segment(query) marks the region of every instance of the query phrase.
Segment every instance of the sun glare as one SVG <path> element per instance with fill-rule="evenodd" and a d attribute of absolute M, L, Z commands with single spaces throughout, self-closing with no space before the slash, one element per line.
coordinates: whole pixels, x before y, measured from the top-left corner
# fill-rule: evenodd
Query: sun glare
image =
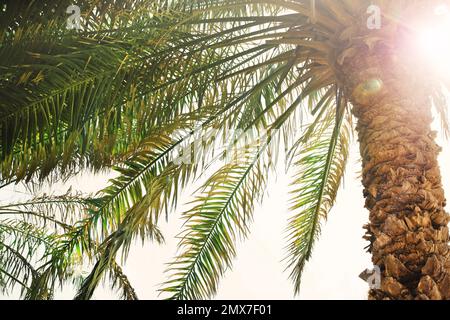
<path fill-rule="evenodd" d="M 427 64 L 429 64 L 439 71 L 447 75 L 448 76 L 450 72 L 450 11 L 448 5 L 441 5 L 435 8 L 433 16 L 424 21 L 417 29 L 417 39 L 416 39 L 419 52 Z"/>

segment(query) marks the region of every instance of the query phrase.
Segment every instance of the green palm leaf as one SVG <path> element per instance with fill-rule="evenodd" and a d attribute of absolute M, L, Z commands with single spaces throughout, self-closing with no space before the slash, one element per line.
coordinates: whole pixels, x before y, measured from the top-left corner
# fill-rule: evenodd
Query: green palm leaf
<path fill-rule="evenodd" d="M 238 237 L 246 237 L 251 219 L 255 201 L 260 199 L 266 180 L 267 167 L 262 166 L 261 161 L 263 150 L 258 149 L 258 145 L 254 145 L 239 155 L 237 163 L 226 164 L 209 179 L 202 188 L 202 194 L 194 202 L 195 206 L 184 214 L 186 224 L 180 242 L 180 246 L 183 251 L 170 266 L 171 279 L 166 282 L 162 291 L 171 294 L 171 299 L 197 299 L 209 297 L 216 293 L 218 280 L 231 265 L 235 252 L 235 242 Z"/>
<path fill-rule="evenodd" d="M 301 276 L 305 263 L 311 256 L 313 245 L 320 232 L 320 220 L 325 219 L 335 200 L 343 175 L 348 156 L 348 148 L 351 129 L 351 123 L 345 111 L 345 102 L 341 101 L 336 108 L 337 113 L 333 113 L 331 108 L 327 110 L 328 114 L 316 127 L 307 140 L 301 137 L 302 145 L 295 152 L 295 160 L 293 165 L 297 173 L 293 182 L 292 199 L 292 205 L 291 210 L 296 213 L 289 219 L 288 236 L 289 244 L 288 248 L 289 254 L 288 258 L 290 268 L 292 268 L 291 277 L 294 282 L 296 294 L 300 288 Z M 338 100 L 343 98 L 335 98 Z"/>

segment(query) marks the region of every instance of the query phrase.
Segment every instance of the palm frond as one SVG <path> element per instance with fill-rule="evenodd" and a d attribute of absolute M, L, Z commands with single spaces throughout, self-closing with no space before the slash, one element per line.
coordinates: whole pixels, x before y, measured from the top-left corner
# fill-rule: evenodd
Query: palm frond
<path fill-rule="evenodd" d="M 134 288 L 132 287 L 128 278 L 124 273 L 122 269 L 117 263 L 113 263 L 110 272 L 111 275 L 110 280 L 112 284 L 112 288 L 117 288 L 121 289 L 122 292 L 121 297 L 125 300 L 139 300 Z"/>
<path fill-rule="evenodd" d="M 185 213 L 186 224 L 180 242 L 180 246 L 183 251 L 170 266 L 171 279 L 164 283 L 162 291 L 171 294 L 171 299 L 197 299 L 209 297 L 216 293 L 218 280 L 231 265 L 235 252 L 235 241 L 239 238 L 247 235 L 255 201 L 260 199 L 266 180 L 266 174 L 267 168 L 261 163 L 264 146 L 254 145 L 240 154 L 236 163 L 226 164 L 208 180 L 202 188 L 202 194 L 194 202 L 194 207 Z"/>
<path fill-rule="evenodd" d="M 130 143 L 134 143 L 147 134 L 149 127 L 171 121 L 178 113 L 194 106 L 214 103 L 221 93 L 212 86 L 220 73 L 230 68 L 230 64 L 238 63 L 249 54 L 258 54 L 254 49 L 234 54 L 239 48 L 208 50 L 207 38 L 200 35 L 171 32 L 170 42 L 161 42 L 160 36 L 168 33 L 168 22 L 154 18 L 157 31 L 146 33 L 145 38 L 138 34 L 120 41 L 116 38 L 124 35 L 113 34 L 98 39 L 94 36 L 80 39 L 73 36 L 64 38 L 61 43 L 51 49 L 26 55 L 20 63 L 4 67 L 6 77 L 0 92 L 3 97 L 4 104 L 0 109 L 3 118 L 0 124 L 2 128 L 2 175 L 5 179 L 29 177 L 39 168 L 44 177 L 59 163 L 63 171 L 76 154 L 84 154 L 94 148 L 94 161 L 102 163 L 102 156 L 110 157 Z M 147 43 L 156 43 L 158 50 L 141 47 Z M 10 51 L 24 52 L 23 48 L 6 48 L 1 52 Z M 242 32 L 246 28 L 240 27 L 229 33 Z M 180 65 L 166 64 L 170 60 L 176 60 Z M 44 157 L 50 153 L 53 157 Z M 177 45 L 176 39 L 182 42 Z M 27 91 L 27 97 L 22 96 Z M 152 108 L 145 107 L 152 104 Z"/>
<path fill-rule="evenodd" d="M 327 215 L 334 203 L 343 175 L 348 155 L 349 137 L 351 130 L 351 124 L 345 111 L 345 102 L 341 101 L 335 109 L 338 113 L 333 113 L 333 108 L 328 109 L 327 114 L 306 141 L 304 141 L 296 151 L 294 166 L 297 173 L 292 184 L 295 188 L 291 191 L 292 197 L 292 205 L 291 210 L 296 213 L 289 219 L 288 236 L 289 243 L 288 248 L 289 255 L 287 258 L 289 262 L 288 267 L 292 268 L 291 277 L 295 286 L 295 290 L 297 294 L 300 288 L 301 275 L 306 261 L 310 258 L 314 243 L 320 232 L 320 219 L 326 219 Z"/>

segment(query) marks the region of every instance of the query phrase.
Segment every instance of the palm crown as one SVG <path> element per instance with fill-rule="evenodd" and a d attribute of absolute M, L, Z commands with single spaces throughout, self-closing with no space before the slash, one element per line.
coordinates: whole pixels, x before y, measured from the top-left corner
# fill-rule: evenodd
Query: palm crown
<path fill-rule="evenodd" d="M 119 251 L 126 255 L 134 238 L 164 241 L 157 221 L 176 206 L 179 193 L 215 161 L 224 165 L 206 181 L 189 211 L 183 214 L 186 221 L 180 242 L 181 254 L 169 265 L 169 277 L 160 290 L 175 299 L 209 298 L 215 294 L 219 280 L 234 259 L 236 239 L 247 236 L 255 202 L 262 198 L 268 174 L 274 167 L 274 155 L 285 156 L 296 176 L 292 177 L 292 215 L 288 223 L 288 263 L 296 293 L 300 287 L 301 273 L 320 231 L 320 223 L 332 206 L 343 176 L 354 125 L 352 106 L 365 104 L 386 85 L 384 77 L 365 68 L 372 57 L 397 57 L 396 68 L 406 68 L 410 62 L 400 56 L 399 39 L 407 39 L 411 31 L 402 23 L 405 14 L 419 11 L 426 1 L 375 1 L 383 13 L 383 28 L 369 30 L 367 9 L 374 1 L 330 0 L 247 0 L 135 1 L 131 0 L 81 1 L 81 30 L 66 30 L 69 0 L 34 2 L 6 2 L 1 12 L 0 85 L 0 170 L 2 187 L 15 182 L 38 183 L 68 178 L 85 169 L 97 171 L 112 167 L 118 175 L 103 189 L 93 196 L 78 194 L 37 197 L 27 202 L 2 205 L 0 211 L 5 218 L 0 221 L 0 282 L 5 290 L 17 286 L 22 287 L 23 296 L 30 299 L 51 298 L 56 285 L 72 278 L 74 266 L 91 261 L 95 265 L 79 287 L 77 299 L 88 299 L 107 272 L 122 289 L 124 299 L 137 298 L 116 260 Z M 423 87 L 447 129 L 444 93 L 446 81 L 434 78 Z M 220 162 L 226 155 L 231 161 Z"/>

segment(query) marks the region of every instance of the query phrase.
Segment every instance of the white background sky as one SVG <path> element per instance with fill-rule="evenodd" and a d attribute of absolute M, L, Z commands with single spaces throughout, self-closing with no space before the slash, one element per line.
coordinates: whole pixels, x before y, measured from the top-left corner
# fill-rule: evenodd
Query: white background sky
<path fill-rule="evenodd" d="M 359 175 L 360 167 L 357 144 L 354 143 L 346 173 L 344 184 L 339 193 L 336 205 L 330 213 L 328 221 L 323 225 L 321 238 L 316 244 L 313 255 L 304 272 L 300 296 L 294 297 L 292 283 L 288 280 L 289 272 L 285 270 L 285 263 L 281 261 L 285 255 L 285 230 L 290 214 L 288 210 L 288 186 L 290 179 L 284 175 L 284 170 L 280 170 L 277 178 L 270 181 L 264 203 L 256 207 L 250 236 L 247 240 L 238 244 L 237 257 L 234 262 L 233 270 L 229 270 L 221 281 L 216 299 L 366 299 L 369 286 L 357 276 L 370 265 L 370 255 L 363 250 L 367 244 L 362 238 L 364 232 L 362 226 L 368 221 L 368 212 L 364 207 L 364 202 Z M 181 206 L 177 213 L 170 215 L 168 223 L 161 221 L 161 228 L 166 239 L 165 245 L 149 243 L 142 247 L 140 241 L 133 246 L 124 269 L 140 299 L 158 299 L 158 287 L 168 277 L 164 272 L 166 267 L 165 263 L 172 261 L 176 253 L 177 241 L 174 237 L 181 231 L 180 213 L 189 206 Z M 54 188 L 55 193 L 64 193 L 71 184 L 76 189 L 88 192 L 96 192 L 106 184 L 106 176 L 94 176 L 89 174 L 71 180 L 65 186 Z M 444 184 L 448 195 L 450 188 L 450 149 L 447 141 L 440 140 L 440 145 L 444 147 L 440 160 Z M 9 187 L 0 191 L 0 201 L 7 202 L 25 197 L 20 187 Z M 113 292 L 106 285 L 97 289 L 93 299 L 115 299 L 119 296 Z M 66 288 L 57 294 L 56 299 L 72 299 L 74 294 L 74 288 Z M 195 190 L 194 186 L 180 199 L 180 203 L 187 203 L 190 199 L 189 194 Z M 17 293 L 8 297 L 0 295 L 2 299 L 18 298 Z"/>

